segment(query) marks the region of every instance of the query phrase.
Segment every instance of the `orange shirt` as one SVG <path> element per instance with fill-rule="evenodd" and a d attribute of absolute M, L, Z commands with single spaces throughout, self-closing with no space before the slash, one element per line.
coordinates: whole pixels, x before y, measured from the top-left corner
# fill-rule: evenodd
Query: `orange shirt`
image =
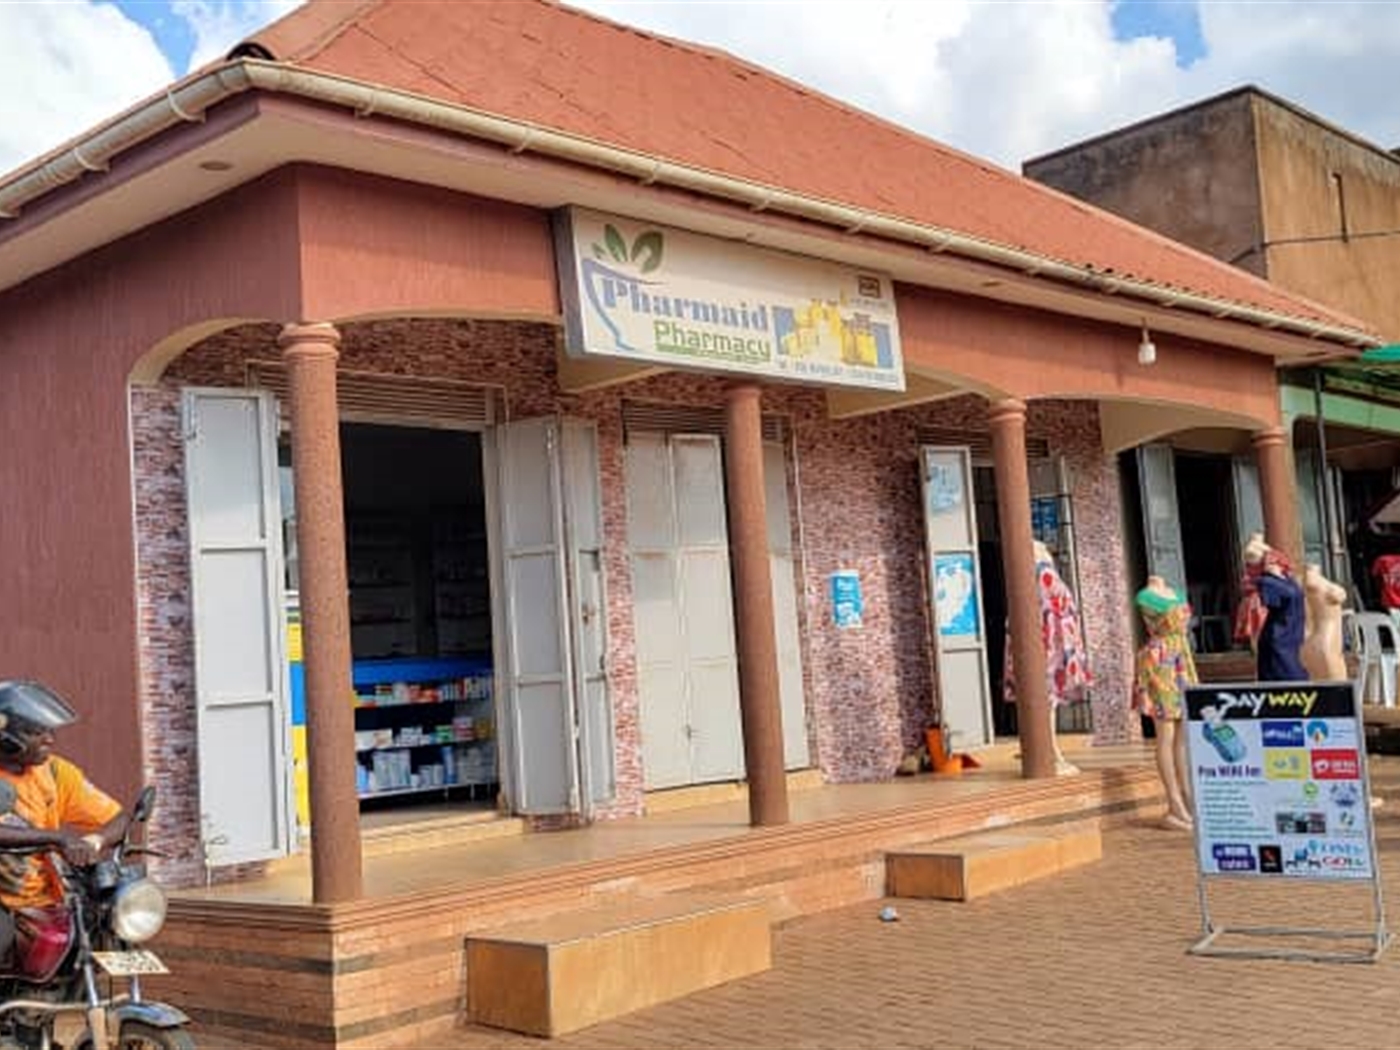
<path fill-rule="evenodd" d="M 82 833 L 95 832 L 121 814 L 121 805 L 90 784 L 80 769 L 71 762 L 56 756 L 19 774 L 0 768 L 0 778 L 12 785 L 16 795 L 13 810 L 0 816 L 0 822 L 14 826 L 43 830 L 56 830 L 67 827 Z M 0 903 L 9 908 L 46 906 L 62 902 L 62 892 L 57 873 L 47 855 L 37 854 L 29 857 L 0 857 Z"/>

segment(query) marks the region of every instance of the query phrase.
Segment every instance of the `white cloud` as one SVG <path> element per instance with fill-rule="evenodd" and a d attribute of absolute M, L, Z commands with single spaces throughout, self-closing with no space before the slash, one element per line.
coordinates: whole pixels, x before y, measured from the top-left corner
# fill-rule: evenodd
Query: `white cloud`
<path fill-rule="evenodd" d="M 196 40 L 190 68 L 195 68 L 219 59 L 233 46 L 260 28 L 281 17 L 299 4 L 299 0 L 171 0 L 171 8 L 174 14 L 188 22 Z"/>
<path fill-rule="evenodd" d="M 1298 0 L 1211 0 L 1197 5 L 1208 53 L 1185 70 L 1177 66 L 1174 45 L 1167 37 L 1114 40 L 1108 0 L 835 0 L 721 2 L 693 0 L 570 0 L 607 17 L 720 47 L 961 149 L 1015 169 L 1031 156 L 1245 83 L 1255 83 L 1383 146 L 1400 145 L 1400 113 L 1387 79 L 1400 64 L 1400 4 L 1393 0 L 1305 2 Z"/>
<path fill-rule="evenodd" d="M 1172 42 L 1165 38 L 1114 39 L 1108 0 L 641 0 L 571 0 L 608 17 L 725 50 L 970 153 L 1016 169 L 1023 159 L 1244 83 L 1257 84 L 1383 146 L 1400 146 L 1400 107 L 1394 106 L 1390 72 L 1400 67 L 1400 0 L 1203 0 L 1197 6 L 1208 53 L 1185 70 L 1177 66 Z M 185 70 L 172 70 L 147 33 L 110 5 L 84 0 L 44 3 L 0 1 L 0 170 L 7 169 L 114 113 Z M 187 23 L 196 43 L 192 66 L 216 59 L 239 40 L 296 6 L 297 0 L 169 0 L 171 14 Z M 516 0 L 479 0 L 483 14 L 490 4 Z"/>
<path fill-rule="evenodd" d="M 20 165 L 146 96 L 173 78 L 171 67 L 148 32 L 123 16 L 114 6 L 87 2 L 53 3 L 0 3 L 0 174 Z"/>

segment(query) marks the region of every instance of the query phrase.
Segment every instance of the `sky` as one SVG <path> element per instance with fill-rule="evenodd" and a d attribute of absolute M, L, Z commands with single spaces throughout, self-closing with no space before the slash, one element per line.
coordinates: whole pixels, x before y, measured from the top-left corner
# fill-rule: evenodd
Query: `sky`
<path fill-rule="evenodd" d="M 574 0 L 605 17 L 726 50 L 959 149 L 1018 171 L 1021 161 L 1160 112 L 1250 82 L 1386 148 L 1400 147 L 1400 105 L 1394 104 L 1394 71 L 1400 68 L 1400 0 L 773 0 Z M 143 98 L 295 7 L 294 0 L 0 0 L 0 172 L 11 170 Z M 406 2 L 509 3 L 519 0 L 402 0 Z"/>

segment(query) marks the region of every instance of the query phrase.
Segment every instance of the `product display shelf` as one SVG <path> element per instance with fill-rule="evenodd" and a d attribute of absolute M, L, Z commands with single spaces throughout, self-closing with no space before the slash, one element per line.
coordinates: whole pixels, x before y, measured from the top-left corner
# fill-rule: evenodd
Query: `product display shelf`
<path fill-rule="evenodd" d="M 357 661 L 351 674 L 356 691 L 357 756 L 360 773 L 357 793 L 361 800 L 413 795 L 447 794 L 459 790 L 474 792 L 497 782 L 490 662 L 486 660 L 448 657 Z M 398 731 L 411 722 L 429 723 L 433 732 L 443 728 L 440 718 L 469 719 L 474 737 L 433 740 L 425 739 L 406 744 L 397 742 Z M 446 687 L 466 690 L 468 695 L 429 699 L 405 699 L 409 690 L 436 690 Z M 388 733 L 390 742 L 364 743 L 365 733 Z M 384 703 L 360 703 L 361 697 L 371 696 L 377 688 Z M 488 722 L 488 732 L 482 733 L 480 721 Z M 430 760 L 441 755 L 441 763 Z"/>

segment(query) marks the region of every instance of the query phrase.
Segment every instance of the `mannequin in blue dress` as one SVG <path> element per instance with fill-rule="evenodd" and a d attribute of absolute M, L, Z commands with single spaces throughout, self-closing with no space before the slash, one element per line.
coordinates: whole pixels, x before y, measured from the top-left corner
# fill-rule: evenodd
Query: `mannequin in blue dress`
<path fill-rule="evenodd" d="M 1311 678 L 1299 658 L 1306 626 L 1304 590 L 1293 576 L 1288 557 L 1264 542 L 1262 536 L 1254 534 L 1245 548 L 1246 575 L 1244 583 L 1246 596 L 1241 619 L 1249 623 L 1248 634 L 1253 637 L 1257 660 L 1257 679 L 1262 682 L 1307 681 Z"/>

